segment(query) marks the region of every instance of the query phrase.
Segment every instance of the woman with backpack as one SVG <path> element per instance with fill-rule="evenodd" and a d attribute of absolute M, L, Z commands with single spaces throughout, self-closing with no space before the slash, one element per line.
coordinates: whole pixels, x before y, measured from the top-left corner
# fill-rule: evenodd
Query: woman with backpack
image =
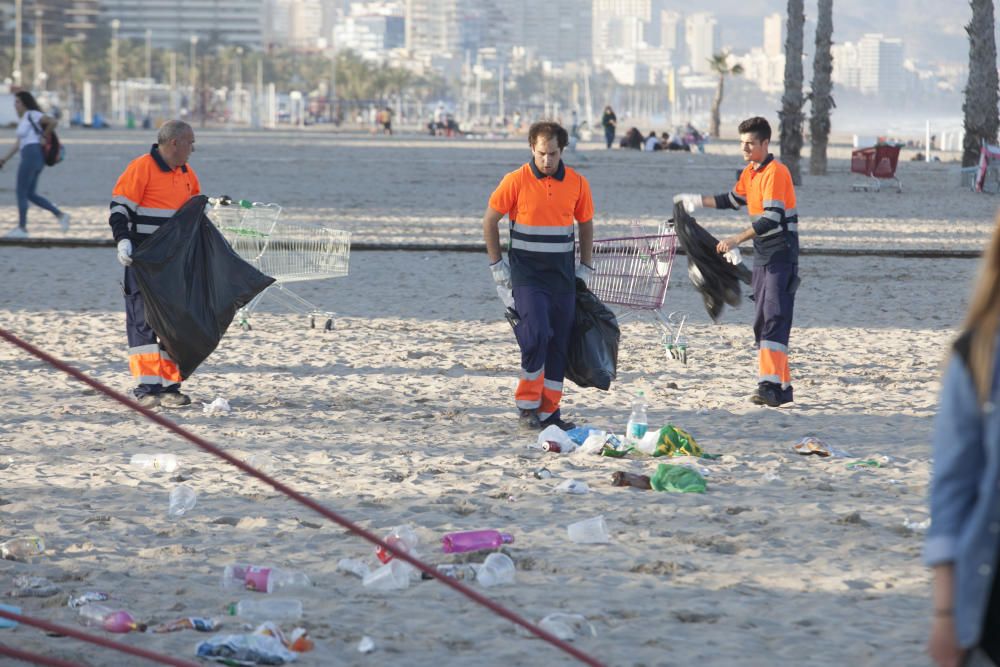
<path fill-rule="evenodd" d="M 56 216 L 63 231 L 68 230 L 70 217 L 56 206 L 36 192 L 39 177 L 45 165 L 43 147 L 56 126 L 57 121 L 43 113 L 33 95 L 25 90 L 15 93 L 15 109 L 19 119 L 17 126 L 15 146 L 0 161 L 0 169 L 20 150 L 20 161 L 17 173 L 16 186 L 16 194 L 19 219 L 18 226 L 6 234 L 6 238 L 28 238 L 27 228 L 26 230 L 28 202 L 33 203 Z"/>

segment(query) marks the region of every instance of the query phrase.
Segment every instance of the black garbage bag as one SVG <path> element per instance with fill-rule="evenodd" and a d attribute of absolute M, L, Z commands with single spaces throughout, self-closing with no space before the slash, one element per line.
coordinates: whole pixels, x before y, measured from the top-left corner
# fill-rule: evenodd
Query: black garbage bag
<path fill-rule="evenodd" d="M 615 314 L 593 294 L 582 280 L 576 279 L 576 307 L 574 325 L 571 333 L 566 368 L 565 377 L 580 387 L 593 387 L 607 391 L 616 376 L 617 359 L 620 337 L 620 331 Z"/>
<path fill-rule="evenodd" d="M 145 303 L 146 320 L 178 367 L 182 378 L 186 379 L 215 350 L 237 311 L 275 281 L 239 257 L 204 213 L 207 197 L 200 195 L 192 198 L 152 235 L 134 251 L 132 267 Z"/>
<path fill-rule="evenodd" d="M 688 277 L 702 297 L 707 311 L 714 322 L 718 320 L 726 303 L 734 307 L 739 305 L 741 296 L 740 282 L 750 285 L 752 281 L 752 272 L 742 262 L 738 265 L 733 265 L 717 252 L 718 239 L 702 227 L 686 211 L 682 203 L 675 203 L 673 220 L 677 236 L 688 258 Z"/>

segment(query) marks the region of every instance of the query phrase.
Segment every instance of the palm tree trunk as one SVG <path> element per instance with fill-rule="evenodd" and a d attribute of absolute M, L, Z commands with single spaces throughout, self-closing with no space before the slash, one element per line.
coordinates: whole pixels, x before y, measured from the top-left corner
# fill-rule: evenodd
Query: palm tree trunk
<path fill-rule="evenodd" d="M 723 97 L 724 81 L 724 75 L 719 73 L 717 86 L 712 105 L 709 132 L 710 136 L 717 138 L 720 136 L 720 110 Z"/>
<path fill-rule="evenodd" d="M 782 98 L 782 108 L 779 112 L 780 122 L 780 158 L 789 170 L 794 184 L 798 186 L 801 182 L 800 165 L 800 157 L 802 144 L 803 100 L 802 85 L 803 79 L 802 56 L 803 51 L 804 13 L 803 0 L 788 0 L 787 33 L 785 48 L 784 94 Z"/>
<path fill-rule="evenodd" d="M 812 84 L 810 130 L 811 138 L 810 175 L 827 175 L 827 147 L 831 125 L 830 118 L 831 108 L 835 106 L 831 95 L 832 85 L 832 61 L 831 48 L 833 27 L 832 16 L 833 0 L 818 0 L 818 13 L 816 30 L 813 80 Z"/>
<path fill-rule="evenodd" d="M 997 55 L 994 31 L 994 5 L 992 0 L 971 0 L 972 18 L 965 30 L 969 36 L 969 73 L 963 106 L 965 135 L 964 136 L 962 165 L 967 167 L 978 163 L 981 139 L 991 143 L 996 143 L 1000 119 L 998 115 L 998 92 Z"/>

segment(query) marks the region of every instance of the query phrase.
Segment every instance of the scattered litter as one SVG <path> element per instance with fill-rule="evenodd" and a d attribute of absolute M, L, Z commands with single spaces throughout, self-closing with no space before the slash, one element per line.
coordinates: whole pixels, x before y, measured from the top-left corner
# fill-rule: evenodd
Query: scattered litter
<path fill-rule="evenodd" d="M 196 655 L 226 664 L 249 664 L 282 665 L 297 659 L 298 654 L 288 649 L 277 637 L 254 634 L 217 635 L 198 644 L 196 648 Z"/>
<path fill-rule="evenodd" d="M 92 602 L 102 602 L 111 599 L 111 595 L 105 592 L 91 591 L 86 591 L 77 596 L 70 596 L 66 605 L 71 608 L 78 608 L 83 606 Z"/>
<path fill-rule="evenodd" d="M 435 567 L 436 571 L 443 576 L 462 581 L 470 581 L 475 579 L 481 565 L 477 564 L 440 564 Z M 426 580 L 431 580 L 435 578 L 424 571 L 421 575 L 421 579 Z"/>
<path fill-rule="evenodd" d="M 21 575 L 13 578 L 13 584 L 14 588 L 5 594 L 9 597 L 50 597 L 59 593 L 60 587 L 44 577 Z"/>
<path fill-rule="evenodd" d="M 546 616 L 539 621 L 539 627 L 555 636 L 560 640 L 571 641 L 581 634 L 588 634 L 593 637 L 597 636 L 595 628 L 584 616 L 577 614 L 553 613 Z"/>
<path fill-rule="evenodd" d="M 513 583 L 515 579 L 516 569 L 513 560 L 505 554 L 501 553 L 493 553 L 486 557 L 485 561 L 478 569 L 476 575 L 476 580 L 481 586 L 488 587 Z"/>
<path fill-rule="evenodd" d="M 0 617 L 0 629 L 8 629 L 16 627 L 18 625 L 18 621 L 10 619 L 4 617 Z M 22 611 L 21 607 L 12 605 L 0 604 L 0 609 L 6 612 L 20 615 Z"/>
<path fill-rule="evenodd" d="M 45 542 L 43 538 L 39 536 L 28 536 L 10 539 L 0 544 L 0 558 L 7 560 L 23 562 L 32 562 L 34 557 L 41 555 L 45 550 Z"/>
<path fill-rule="evenodd" d="M 650 485 L 654 490 L 659 491 L 690 493 L 704 493 L 707 487 L 705 479 L 697 470 L 684 466 L 665 464 L 660 464 L 655 472 L 650 478 Z"/>
<path fill-rule="evenodd" d="M 834 447 L 822 440 L 813 436 L 806 436 L 792 446 L 792 450 L 801 455 L 810 455 L 814 454 L 823 458 L 829 457 L 846 458 L 851 458 L 850 454 Z"/>
<path fill-rule="evenodd" d="M 610 542 L 610 538 L 604 517 L 601 515 L 596 517 L 576 522 L 567 526 L 567 532 L 569 537 L 573 542 L 583 544 L 601 544 Z"/>
<path fill-rule="evenodd" d="M 911 521 L 907 518 L 904 518 L 903 524 L 904 528 L 908 529 L 914 532 L 923 533 L 929 529 L 931 522 L 930 517 L 921 522 Z"/>
<path fill-rule="evenodd" d="M 358 645 L 357 649 L 360 653 L 365 654 L 372 653 L 375 649 L 375 644 L 372 638 L 368 636 L 363 636 Z"/>
<path fill-rule="evenodd" d="M 232 411 L 230 405 L 226 399 L 222 397 L 218 397 L 210 403 L 203 403 L 203 413 L 207 415 L 228 414 Z"/>
<path fill-rule="evenodd" d="M 554 488 L 557 493 L 582 495 L 589 492 L 589 488 L 586 482 L 568 478 Z"/>
<path fill-rule="evenodd" d="M 543 467 L 533 471 L 533 476 L 537 479 L 548 479 L 554 476 L 548 469 Z"/>
<path fill-rule="evenodd" d="M 174 488 L 169 495 L 168 517 L 173 518 L 178 518 L 182 516 L 192 509 L 196 505 L 197 499 L 197 494 L 193 489 L 186 485 L 181 484 Z"/>
<path fill-rule="evenodd" d="M 537 441 L 537 447 L 545 449 L 547 443 L 555 443 L 561 448 L 554 451 L 570 452 L 576 449 L 578 445 L 560 428 L 554 424 L 547 427 L 538 434 Z"/>
<path fill-rule="evenodd" d="M 852 470 L 857 469 L 865 469 L 882 468 L 882 463 L 875 459 L 865 459 L 851 462 L 846 464 L 847 468 Z"/>
<path fill-rule="evenodd" d="M 187 629 L 191 629 L 201 632 L 212 632 L 216 630 L 220 627 L 221 623 L 215 619 L 200 617 L 185 617 L 168 622 L 162 623 L 151 628 L 149 632 L 158 633 L 166 633 L 180 631 Z"/>
<path fill-rule="evenodd" d="M 762 481 L 766 483 L 773 482 L 778 482 L 782 481 L 781 476 L 777 473 L 769 471 L 764 473 L 762 477 Z"/>
<path fill-rule="evenodd" d="M 344 558 L 337 562 L 336 570 L 350 574 L 363 579 L 369 575 L 371 571 L 370 566 L 365 562 L 359 559 L 348 558 Z"/>
<path fill-rule="evenodd" d="M 408 588 L 410 584 L 411 573 L 414 568 L 406 562 L 394 559 L 386 564 L 372 571 L 363 578 L 363 585 L 367 588 L 377 591 L 388 591 Z"/>

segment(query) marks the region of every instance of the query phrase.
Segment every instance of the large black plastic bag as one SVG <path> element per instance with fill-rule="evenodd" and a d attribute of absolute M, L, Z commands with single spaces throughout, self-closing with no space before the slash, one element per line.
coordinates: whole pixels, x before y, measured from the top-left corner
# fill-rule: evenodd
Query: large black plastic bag
<path fill-rule="evenodd" d="M 185 380 L 214 351 L 238 310 L 274 282 L 274 278 L 265 275 L 239 257 L 204 213 L 207 197 L 200 195 L 190 199 L 176 214 L 134 251 L 132 267 L 145 303 L 146 319 Z"/>
<path fill-rule="evenodd" d="M 593 387 L 607 391 L 616 376 L 617 357 L 620 338 L 620 331 L 615 314 L 597 298 L 586 286 L 582 280 L 577 279 L 575 320 L 570 339 L 565 375 L 570 380 L 580 387 Z"/>
<path fill-rule="evenodd" d="M 741 294 L 740 281 L 750 286 L 752 273 L 742 262 L 735 266 L 726 260 L 716 249 L 718 241 L 714 236 L 698 224 L 695 219 L 688 214 L 680 202 L 674 205 L 674 215 L 673 220 L 678 238 L 687 256 L 689 278 L 701 295 L 707 311 L 714 322 L 718 320 L 726 303 L 734 307 L 739 305 Z"/>

